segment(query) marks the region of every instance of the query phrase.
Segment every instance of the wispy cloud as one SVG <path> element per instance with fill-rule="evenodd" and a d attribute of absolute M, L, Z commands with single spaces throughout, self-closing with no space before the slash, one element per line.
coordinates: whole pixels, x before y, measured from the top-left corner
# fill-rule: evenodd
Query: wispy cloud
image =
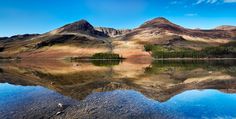
<path fill-rule="evenodd" d="M 169 3 L 173 5 L 176 4 L 181 4 L 183 2 L 181 1 L 172 1 Z"/>
<path fill-rule="evenodd" d="M 194 16 L 198 16 L 198 14 L 196 13 L 188 13 L 184 15 L 186 16 L 193 17 Z"/>
<path fill-rule="evenodd" d="M 195 3 L 196 5 L 204 3 L 210 4 L 221 3 L 236 3 L 236 0 L 197 0 Z"/>
<path fill-rule="evenodd" d="M 198 1 L 194 4 L 199 4 L 204 3 L 213 4 L 219 2 L 219 0 L 196 0 Z"/>
<path fill-rule="evenodd" d="M 224 0 L 225 3 L 236 3 L 236 0 Z"/>

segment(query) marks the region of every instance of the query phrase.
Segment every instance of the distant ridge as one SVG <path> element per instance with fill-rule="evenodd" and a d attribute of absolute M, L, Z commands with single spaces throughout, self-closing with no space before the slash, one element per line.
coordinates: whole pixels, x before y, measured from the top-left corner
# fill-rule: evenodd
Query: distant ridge
<path fill-rule="evenodd" d="M 219 26 L 214 29 L 218 30 L 236 30 L 236 26 L 224 25 L 220 26 Z"/>
<path fill-rule="evenodd" d="M 32 38 L 40 35 L 41 34 L 23 34 L 21 35 L 16 35 L 9 37 L 0 37 L 0 40 L 24 40 Z"/>

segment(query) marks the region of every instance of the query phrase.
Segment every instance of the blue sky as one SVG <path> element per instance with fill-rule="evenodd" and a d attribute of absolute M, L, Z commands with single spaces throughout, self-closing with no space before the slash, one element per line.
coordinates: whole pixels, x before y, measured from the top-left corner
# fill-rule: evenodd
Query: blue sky
<path fill-rule="evenodd" d="M 189 28 L 204 28 L 206 29 L 213 28 L 220 25 L 236 25 L 236 0 L 0 0 L 0 36 L 9 36 L 17 34 L 32 33 L 43 33 L 54 29 L 61 26 L 81 19 L 85 19 L 89 21 L 92 25 L 97 26 L 102 26 L 118 28 L 133 28 L 137 27 L 145 21 L 160 16 L 165 17 L 171 21 L 175 23 L 183 26 Z"/>

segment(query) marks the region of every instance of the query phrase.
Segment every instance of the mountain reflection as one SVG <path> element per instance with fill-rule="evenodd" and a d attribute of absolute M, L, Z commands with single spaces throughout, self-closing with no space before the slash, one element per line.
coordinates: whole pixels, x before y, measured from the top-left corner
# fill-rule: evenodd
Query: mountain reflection
<path fill-rule="evenodd" d="M 0 82 L 26 86 L 33 86 L 37 85 L 45 87 L 77 100 L 82 100 L 92 93 L 97 92 L 104 92 L 118 90 L 134 90 L 140 92 L 149 98 L 162 102 L 168 101 L 171 97 L 188 90 L 201 89 L 216 89 L 223 92 L 232 93 L 236 93 L 236 61 L 234 60 L 199 61 L 192 61 L 188 60 L 186 61 L 163 61 L 145 62 L 139 63 L 131 61 L 96 61 L 88 62 L 90 61 L 83 62 L 51 61 L 27 61 L 15 62 L 1 63 L 0 70 Z"/>

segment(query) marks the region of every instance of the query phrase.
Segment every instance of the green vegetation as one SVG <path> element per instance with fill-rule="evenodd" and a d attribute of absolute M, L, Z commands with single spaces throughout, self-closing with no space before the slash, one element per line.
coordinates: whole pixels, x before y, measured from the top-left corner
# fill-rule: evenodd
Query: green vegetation
<path fill-rule="evenodd" d="M 153 45 L 148 45 L 150 44 L 144 46 L 145 51 L 150 53 L 150 55 L 154 47 Z"/>
<path fill-rule="evenodd" d="M 122 59 L 123 59 L 122 56 L 121 58 L 119 54 L 109 53 L 97 53 L 95 54 L 90 58 L 93 59 L 119 59 L 117 60 Z"/>
<path fill-rule="evenodd" d="M 70 60 L 72 62 L 76 62 L 87 61 L 85 60 L 90 61 L 94 61 L 92 62 L 96 65 L 101 65 L 105 63 L 101 63 L 104 61 L 97 61 L 100 60 L 107 60 L 105 61 L 113 60 L 118 60 L 118 61 L 111 62 L 113 61 L 111 61 L 107 64 L 112 64 L 110 65 L 116 64 L 120 62 L 119 60 L 121 60 L 125 58 L 122 58 L 119 54 L 109 53 L 97 53 L 95 54 L 90 57 L 72 57 L 64 59 L 66 60 Z M 98 60 L 96 61 L 93 60 Z"/>
<path fill-rule="evenodd" d="M 190 49 L 180 48 L 172 48 L 167 46 L 153 45 L 146 45 L 145 47 L 144 45 L 145 51 L 150 52 L 151 52 L 152 56 L 155 58 L 200 58 L 205 56 L 205 54 L 202 54 L 202 52 L 195 51 Z"/>
<path fill-rule="evenodd" d="M 179 48 L 173 48 L 168 46 L 154 45 L 145 45 L 144 47 L 145 51 L 150 52 L 152 52 L 152 56 L 155 58 L 236 58 L 236 43 L 234 42 L 221 46 L 217 47 L 209 47 L 205 48 L 200 51 L 192 50 L 193 49 Z"/>

